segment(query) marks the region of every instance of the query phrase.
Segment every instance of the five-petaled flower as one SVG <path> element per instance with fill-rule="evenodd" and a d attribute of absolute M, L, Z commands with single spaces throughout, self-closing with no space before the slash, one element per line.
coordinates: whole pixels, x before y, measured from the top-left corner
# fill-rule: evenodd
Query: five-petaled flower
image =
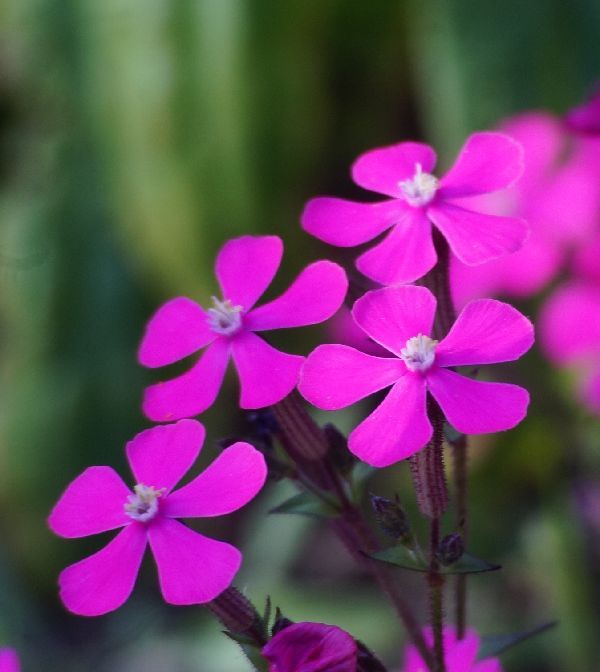
<path fill-rule="evenodd" d="M 319 623 L 301 622 L 289 626 L 277 633 L 262 650 L 262 654 L 270 663 L 269 672 L 355 672 L 357 665 L 357 644 L 351 635 L 338 627 Z"/>
<path fill-rule="evenodd" d="M 15 650 L 10 648 L 0 648 L 0 672 L 20 672 L 20 668 L 21 670 L 19 659 Z"/>
<path fill-rule="evenodd" d="M 352 178 L 360 186 L 393 198 L 375 203 L 359 203 L 331 197 L 319 197 L 308 202 L 301 218 L 303 229 L 322 240 L 335 246 L 352 247 L 371 240 L 391 228 L 384 240 L 358 257 L 356 264 L 361 273 L 385 285 L 408 283 L 420 278 L 435 265 L 437 257 L 432 238 L 432 223 L 444 235 L 455 255 L 467 265 L 477 265 L 518 250 L 526 239 L 529 230 L 526 222 L 518 218 L 490 215 L 468 209 L 460 203 L 460 199 L 497 191 L 509 187 L 520 177 L 523 167 L 521 145 L 508 136 L 497 132 L 480 132 L 469 136 L 452 169 L 440 181 L 431 174 L 437 160 L 434 150 L 424 143 L 406 142 L 370 151 L 359 157 L 352 167 Z"/>
<path fill-rule="evenodd" d="M 179 360 L 205 347 L 205 352 L 189 371 L 174 379 L 153 385 L 146 389 L 143 407 L 147 416 L 154 421 L 167 421 L 196 415 L 204 411 L 215 401 L 231 354 L 241 382 L 240 407 L 247 409 L 261 408 L 278 402 L 290 393 L 296 386 L 304 357 L 281 352 L 268 344 L 253 332 L 317 324 L 331 317 L 341 305 L 347 290 L 347 278 L 341 266 L 325 260 L 314 262 L 304 269 L 288 290 L 272 301 L 255 308 L 255 304 L 270 284 L 281 262 L 283 247 L 281 239 L 275 236 L 245 236 L 228 241 L 221 249 L 216 259 L 216 273 L 222 294 L 222 298 L 213 298 L 213 306 L 206 311 L 190 299 L 181 297 L 169 301 L 158 310 L 149 323 L 139 351 L 139 362 L 148 367 L 161 367 Z"/>
<path fill-rule="evenodd" d="M 229 544 L 208 538 L 192 530 L 174 519 L 219 516 L 239 509 L 259 493 L 267 476 L 264 457 L 248 443 L 238 442 L 229 447 L 205 470 L 189 483 L 174 491 L 174 487 L 197 459 L 206 434 L 201 424 L 193 420 L 182 420 L 173 424 L 155 427 L 142 432 L 126 445 L 126 453 L 137 484 L 132 492 L 112 468 L 101 466 L 90 467 L 69 485 L 49 516 L 49 525 L 56 534 L 69 538 L 82 537 L 119 528 L 124 528 L 107 546 L 91 556 L 64 569 L 59 579 L 61 597 L 67 609 L 79 615 L 96 616 L 112 611 L 123 604 L 131 593 L 148 542 L 157 564 L 161 591 L 166 602 L 179 605 L 205 603 L 215 598 L 230 585 L 241 564 L 241 552 Z"/>
<path fill-rule="evenodd" d="M 329 410 L 340 409 L 382 389 L 392 386 L 384 401 L 349 435 L 349 448 L 359 458 L 375 467 L 383 467 L 408 457 L 426 445 L 432 434 L 432 426 L 427 414 L 426 396 L 428 392 L 435 398 L 447 419 L 458 431 L 468 434 L 495 432 L 512 428 L 524 418 L 529 400 L 527 391 L 516 385 L 473 380 L 453 371 L 453 367 L 486 364 L 515 360 L 530 348 L 533 342 L 533 327 L 530 321 L 510 305 L 491 299 L 474 300 L 463 309 L 447 336 L 438 343 L 430 337 L 436 309 L 436 299 L 428 289 L 418 286 L 400 286 L 380 289 L 367 293 L 355 303 L 352 312 L 358 326 L 394 356 L 376 357 L 343 345 L 321 345 L 308 356 L 298 389 L 306 399 L 319 408 Z"/>
<path fill-rule="evenodd" d="M 470 629 L 466 631 L 464 638 L 458 639 L 454 628 L 449 626 L 444 629 L 443 636 L 444 656 L 447 672 L 502 672 L 500 661 L 496 658 L 477 659 L 480 646 L 480 639 L 476 632 Z M 402 672 L 427 672 L 428 669 L 418 651 L 413 645 L 409 645 L 406 650 Z M 433 637 L 431 629 L 427 627 L 423 633 L 427 644 L 433 648 Z"/>

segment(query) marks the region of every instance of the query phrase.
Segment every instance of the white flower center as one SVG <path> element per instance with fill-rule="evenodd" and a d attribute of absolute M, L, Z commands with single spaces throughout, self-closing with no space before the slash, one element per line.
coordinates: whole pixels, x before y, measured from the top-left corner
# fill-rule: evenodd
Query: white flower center
<path fill-rule="evenodd" d="M 412 206 L 423 206 L 431 202 L 435 195 L 439 185 L 439 181 L 434 175 L 422 171 L 422 167 L 420 163 L 416 163 L 414 176 L 410 179 L 399 182 L 399 186 L 407 202 Z"/>
<path fill-rule="evenodd" d="M 405 347 L 401 351 L 401 357 L 409 370 L 422 372 L 428 370 L 434 362 L 435 358 L 435 351 L 438 341 L 422 334 L 420 334 L 407 340 Z"/>
<path fill-rule="evenodd" d="M 212 298 L 213 306 L 207 310 L 208 318 L 208 324 L 212 330 L 222 335 L 231 335 L 237 332 L 241 328 L 243 307 L 239 305 L 234 306 L 230 300 L 226 299 L 222 301 L 213 296 Z"/>
<path fill-rule="evenodd" d="M 156 490 L 154 487 L 141 484 L 137 484 L 134 488 L 134 494 L 129 495 L 124 506 L 125 513 L 133 519 L 142 522 L 147 522 L 155 516 L 158 510 L 158 499 L 164 494 L 165 489 Z"/>

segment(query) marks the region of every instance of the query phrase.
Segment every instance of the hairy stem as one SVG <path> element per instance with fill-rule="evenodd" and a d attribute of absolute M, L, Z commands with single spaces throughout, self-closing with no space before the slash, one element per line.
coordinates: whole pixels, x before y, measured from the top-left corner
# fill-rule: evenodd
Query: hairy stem
<path fill-rule="evenodd" d="M 243 634 L 250 638 L 261 649 L 266 643 L 265 634 L 261 626 L 261 617 L 250 601 L 235 587 L 231 586 L 213 600 L 206 604 L 207 609 L 225 626 L 228 631 L 234 634 Z"/>
<path fill-rule="evenodd" d="M 443 640 L 443 577 L 439 571 L 439 562 L 437 558 L 437 553 L 440 541 L 440 518 L 432 518 L 430 524 L 430 563 L 428 577 L 428 581 L 430 593 L 430 606 L 431 624 L 433 632 L 434 648 L 434 672 L 445 672 L 446 668 L 445 666 Z"/>
<path fill-rule="evenodd" d="M 370 558 L 369 555 L 381 549 L 362 512 L 348 497 L 345 482 L 328 458 L 328 443 L 324 432 L 314 421 L 297 395 L 293 394 L 272 408 L 280 427 L 279 437 L 285 450 L 294 461 L 300 471 L 305 472 L 302 480 L 307 477 L 324 490 L 323 499 L 327 499 L 333 495 L 337 502 L 340 513 L 332 522 L 333 529 L 355 560 L 370 573 L 387 596 L 411 639 L 430 669 L 433 669 L 433 658 L 410 607 L 401 594 L 390 570 L 381 563 Z"/>
<path fill-rule="evenodd" d="M 456 525 L 457 531 L 461 536 L 466 546 L 467 540 L 467 489 L 468 485 L 467 472 L 467 441 L 465 436 L 461 436 L 454 444 L 453 448 L 456 502 Z M 463 639 L 465 634 L 466 626 L 467 578 L 463 573 L 456 576 L 455 595 L 457 639 Z"/>

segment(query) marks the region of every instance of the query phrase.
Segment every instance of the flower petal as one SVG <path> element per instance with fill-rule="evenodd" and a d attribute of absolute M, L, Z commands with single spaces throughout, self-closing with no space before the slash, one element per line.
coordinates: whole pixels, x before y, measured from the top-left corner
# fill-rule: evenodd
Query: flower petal
<path fill-rule="evenodd" d="M 307 401 L 319 408 L 327 410 L 336 410 L 350 405 L 367 396 L 392 384 L 407 372 L 403 362 L 395 358 L 384 358 L 372 356 L 345 345 L 320 345 L 308 357 L 303 367 L 298 389 Z"/>
<path fill-rule="evenodd" d="M 387 236 L 381 242 L 358 257 L 356 265 L 360 272 L 379 283 L 388 285 L 412 282 L 422 277 L 434 266 L 437 260 L 437 255 L 433 245 L 431 234 L 431 224 L 422 208 L 410 208 Z"/>
<path fill-rule="evenodd" d="M 283 242 L 278 236 L 254 236 L 246 235 L 227 241 L 218 253 L 215 266 L 215 272 L 223 293 L 223 299 L 229 300 L 235 305 L 241 305 L 245 311 L 249 311 L 271 283 L 280 265 L 283 253 Z"/>
<path fill-rule="evenodd" d="M 129 463 L 137 483 L 160 489 L 164 488 L 168 493 L 188 471 L 195 461 L 202 447 L 205 437 L 205 429 L 201 423 L 194 420 L 185 419 L 172 424 L 153 427 L 138 434 L 126 446 L 126 452 Z"/>
<path fill-rule="evenodd" d="M 424 447 L 431 437 L 432 427 L 426 412 L 426 385 L 424 377 L 408 373 L 397 382 L 380 405 L 349 435 L 349 450 L 363 461 L 375 467 L 386 467 L 412 455 Z"/>
<path fill-rule="evenodd" d="M 501 126 L 504 132 L 522 144 L 524 151 L 524 170 L 517 187 L 520 192 L 531 193 L 531 190 L 537 187 L 542 183 L 558 160 L 563 145 L 566 139 L 565 131 L 562 123 L 558 118 L 548 113 L 539 111 L 523 113 L 510 118 Z"/>
<path fill-rule="evenodd" d="M 253 310 L 244 318 L 244 326 L 251 331 L 256 331 L 304 326 L 319 323 L 329 318 L 339 309 L 347 292 L 348 284 L 345 272 L 340 266 L 332 262 L 323 260 L 311 264 L 304 269 L 286 292 L 276 299 Z"/>
<path fill-rule="evenodd" d="M 167 365 L 184 358 L 211 343 L 218 335 L 209 328 L 207 321 L 207 315 L 197 303 L 185 297 L 179 297 L 169 301 L 159 308 L 147 325 L 145 333 L 138 352 L 138 360 L 142 365 L 153 368 Z"/>
<path fill-rule="evenodd" d="M 111 467 L 95 466 L 87 469 L 69 485 L 53 509 L 48 520 L 50 528 L 55 534 L 67 538 L 83 537 L 118 528 L 130 523 L 131 519 L 124 513 L 124 506 L 131 491 L 116 472 Z"/>
<path fill-rule="evenodd" d="M 117 609 L 127 600 L 133 589 L 146 545 L 146 528 L 142 525 L 135 522 L 126 527 L 106 546 L 96 553 L 66 568 L 59 576 L 60 596 L 67 609 L 76 614 L 84 616 L 98 616 Z"/>
<path fill-rule="evenodd" d="M 598 369 L 588 377 L 582 387 L 581 393 L 583 400 L 590 409 L 596 413 L 600 414 L 600 369 Z"/>
<path fill-rule="evenodd" d="M 486 382 L 474 380 L 445 369 L 432 369 L 427 374 L 428 388 L 442 409 L 449 423 L 458 431 L 467 434 L 491 433 L 511 429 L 521 422 L 526 415 L 530 395 L 524 388 L 510 384 Z"/>
<path fill-rule="evenodd" d="M 479 132 L 471 135 L 466 141 L 456 161 L 450 170 L 440 181 L 439 198 L 454 198 L 467 197 L 492 192 L 509 187 L 518 180 L 524 170 L 524 153 L 523 146 L 511 137 L 500 132 Z"/>
<path fill-rule="evenodd" d="M 430 206 L 427 211 L 428 215 L 445 237 L 455 255 L 464 263 L 468 265 L 477 265 L 516 251 L 522 247 L 528 237 L 529 229 L 528 224 L 522 219 L 511 217 L 503 217 L 475 212 L 452 204 L 448 202 L 443 202 L 437 205 Z"/>
<path fill-rule="evenodd" d="M 319 197 L 311 200 L 307 203 L 301 216 L 301 224 L 303 229 L 320 240 L 332 245 L 340 247 L 352 247 L 373 239 L 401 219 L 409 206 L 402 201 L 394 200 L 375 203 L 360 203 L 332 197 Z"/>
<path fill-rule="evenodd" d="M 229 341 L 224 338 L 217 338 L 206 350 L 195 365 L 187 372 L 171 380 L 155 384 L 145 389 L 143 407 L 144 414 L 151 420 L 160 422 L 171 421 L 196 415 L 204 411 L 211 406 L 215 399 L 221 386 L 229 357 Z"/>
<path fill-rule="evenodd" d="M 400 287 L 389 287 L 368 292 L 355 302 L 352 313 L 356 322 L 373 340 L 398 356 L 405 345 L 407 340 L 420 334 L 427 335 L 431 333 L 437 302 L 432 293 L 423 286 L 402 286 Z"/>
<path fill-rule="evenodd" d="M 502 667 L 499 659 L 495 658 L 491 659 L 487 659 L 477 662 L 472 668 L 472 672 L 502 672 Z"/>
<path fill-rule="evenodd" d="M 534 341 L 533 325 L 526 317 L 510 305 L 493 299 L 482 299 L 470 302 L 462 311 L 448 334 L 439 344 L 436 350 L 436 362 L 438 366 L 446 367 L 503 362 L 516 360 L 532 346 Z"/>
<path fill-rule="evenodd" d="M 556 363 L 566 364 L 584 360 L 590 357 L 600 357 L 600 287 L 592 284 L 572 283 L 557 290 L 547 301 L 542 310 L 539 321 L 542 344 L 547 355 Z"/>
<path fill-rule="evenodd" d="M 472 630 L 467 630 L 462 640 L 458 640 L 453 630 L 446 628 L 444 632 L 444 636 L 446 655 L 446 664 L 448 670 L 461 670 L 470 671 L 477 658 L 480 642 L 479 636 Z"/>
<path fill-rule="evenodd" d="M 404 195 L 398 183 L 413 177 L 417 169 L 417 164 L 421 165 L 422 171 L 428 173 L 432 171 L 436 162 L 436 155 L 434 150 L 426 144 L 413 142 L 404 142 L 395 145 L 379 148 L 366 152 L 357 159 L 352 167 L 352 177 L 355 183 L 366 189 L 398 198 Z"/>
<path fill-rule="evenodd" d="M 278 672 L 355 672 L 357 668 L 357 644 L 351 635 L 337 627 L 319 623 L 301 622 L 290 625 L 275 635 L 262 650 L 262 654 L 272 665 L 272 669 Z"/>
<path fill-rule="evenodd" d="M 179 605 L 201 604 L 211 601 L 230 586 L 241 564 L 242 556 L 239 550 L 229 544 L 208 538 L 171 519 L 161 517 L 155 519 L 148 529 L 148 536 L 158 569 L 161 591 L 167 603 Z"/>
<path fill-rule="evenodd" d="M 232 353 L 241 385 L 240 408 L 249 409 L 261 408 L 279 402 L 291 392 L 297 384 L 304 357 L 284 353 L 274 348 L 252 332 L 248 332 L 238 335 L 232 342 Z"/>
<path fill-rule="evenodd" d="M 211 465 L 189 483 L 171 494 L 165 501 L 161 510 L 164 515 L 170 517 L 207 517 L 224 515 L 240 508 L 254 498 L 264 485 L 267 473 L 264 456 L 247 442 L 237 442 L 224 450 Z"/>
<path fill-rule="evenodd" d="M 20 672 L 21 668 L 19 659 L 17 654 L 14 649 L 6 648 L 2 648 L 0 651 L 0 672 Z"/>

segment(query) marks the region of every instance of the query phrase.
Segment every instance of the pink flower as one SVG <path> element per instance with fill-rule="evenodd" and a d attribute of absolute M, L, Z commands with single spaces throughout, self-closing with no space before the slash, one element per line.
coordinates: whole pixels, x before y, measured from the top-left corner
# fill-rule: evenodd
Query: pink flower
<path fill-rule="evenodd" d="M 269 672 L 355 672 L 357 665 L 357 646 L 355 640 L 345 631 L 335 626 L 316 623 L 301 622 L 291 625 L 282 630 L 272 638 L 262 651 L 263 656 L 270 662 Z"/>
<path fill-rule="evenodd" d="M 49 517 L 50 528 L 58 535 L 68 538 L 82 537 L 119 528 L 124 528 L 107 546 L 91 556 L 63 570 L 59 579 L 61 597 L 67 609 L 79 615 L 96 616 L 115 610 L 127 600 L 132 591 L 147 543 L 149 543 L 157 565 L 162 595 L 168 603 L 179 605 L 205 603 L 215 598 L 230 585 L 241 563 L 241 553 L 231 545 L 205 537 L 174 519 L 219 516 L 237 510 L 251 500 L 261 489 L 266 477 L 264 457 L 249 444 L 240 442 L 229 447 L 204 471 L 189 483 L 174 491 L 174 487 L 197 459 L 206 431 L 198 421 L 183 420 L 173 424 L 156 427 L 142 432 L 126 445 L 127 457 L 136 481 L 132 492 L 112 468 L 101 466 L 89 467 L 69 485 Z"/>
<path fill-rule="evenodd" d="M 596 413 L 600 413 L 600 285 L 582 281 L 576 281 L 559 288 L 547 301 L 542 310 L 540 317 L 540 326 L 542 346 L 551 361 L 562 366 L 573 366 L 579 369 L 580 395 L 585 404 Z"/>
<path fill-rule="evenodd" d="M 271 282 L 281 262 L 283 247 L 281 239 L 275 236 L 244 236 L 229 241 L 221 248 L 216 261 L 216 273 L 221 291 L 221 298 L 213 298 L 213 306 L 206 310 L 188 298 L 175 298 L 161 307 L 150 321 L 139 350 L 139 362 L 148 367 L 161 367 L 180 360 L 201 349 L 206 348 L 199 360 L 188 372 L 171 380 L 153 385 L 146 389 L 143 405 L 145 414 L 152 420 L 165 421 L 197 415 L 212 405 L 220 389 L 230 355 L 233 359 L 241 384 L 240 407 L 247 409 L 259 408 L 273 404 L 287 396 L 296 385 L 304 357 L 278 351 L 253 332 L 318 324 L 333 315 L 342 303 L 347 289 L 347 278 L 342 268 L 330 261 L 318 261 L 305 268 L 287 291 L 278 298 L 259 307 L 253 307 Z"/>
<path fill-rule="evenodd" d="M 357 267 L 363 274 L 382 284 L 397 284 L 411 282 L 421 277 L 435 265 L 437 257 L 432 241 L 431 226 L 435 225 L 446 238 L 453 252 L 467 265 L 477 265 L 519 249 L 527 237 L 528 229 L 526 222 L 513 217 L 500 217 L 474 211 L 459 204 L 458 199 L 496 191 L 508 187 L 519 178 L 522 171 L 522 147 L 508 136 L 493 132 L 483 132 L 470 135 L 452 169 L 440 181 L 431 174 L 437 160 L 434 150 L 426 144 L 407 142 L 371 151 L 359 157 L 352 167 L 352 177 L 358 185 L 393 198 L 377 203 L 358 203 L 336 198 L 322 197 L 311 200 L 306 206 L 301 219 L 304 229 L 321 240 L 336 246 L 351 247 L 371 240 L 391 228 L 384 240 L 357 258 Z"/>
<path fill-rule="evenodd" d="M 308 356 L 298 389 L 306 399 L 317 407 L 328 410 L 340 409 L 382 389 L 393 386 L 384 400 L 349 436 L 349 449 L 362 460 L 376 467 L 383 467 L 408 457 L 422 448 L 431 439 L 432 429 L 426 410 L 427 391 L 436 399 L 447 419 L 459 431 L 470 435 L 511 429 L 525 417 L 529 396 L 525 390 L 515 385 L 479 381 L 467 378 L 453 371 L 453 367 L 487 364 L 515 360 L 530 348 L 533 342 L 533 325 L 513 307 L 495 300 L 485 299 L 472 302 L 464 308 L 447 336 L 439 343 L 430 337 L 436 308 L 436 299 L 428 289 L 417 285 L 384 288 L 367 293 L 355 303 L 352 313 L 357 325 L 374 340 L 388 350 L 394 357 L 375 357 L 343 345 L 321 345 Z"/>
<path fill-rule="evenodd" d="M 445 627 L 443 635 L 446 668 L 447 672 L 502 672 L 500 661 L 496 658 L 488 658 L 484 660 L 476 660 L 481 640 L 474 630 L 467 630 L 463 639 L 458 640 L 453 627 Z M 406 650 L 404 662 L 401 672 L 426 672 L 427 668 L 416 648 L 410 644 Z M 429 646 L 433 647 L 433 637 L 432 632 L 429 628 L 423 631 L 425 638 Z"/>
<path fill-rule="evenodd" d="M 16 651 L 12 649 L 8 648 L 0 648 L 0 672 L 20 672 L 20 663 Z"/>
<path fill-rule="evenodd" d="M 569 128 L 578 133 L 600 136 L 600 90 L 597 90 L 586 103 L 572 109 L 566 115 L 565 120 Z"/>
<path fill-rule="evenodd" d="M 521 179 L 512 187 L 501 194 L 464 200 L 463 205 L 486 211 L 525 218 L 531 226 L 531 235 L 520 250 L 508 256 L 477 267 L 467 266 L 453 258 L 452 271 L 453 294 L 458 305 L 463 305 L 470 299 L 492 295 L 530 296 L 541 290 L 556 274 L 570 245 L 587 239 L 600 217 L 600 153 L 598 143 L 582 140 L 572 141 L 558 119 L 544 112 L 527 112 L 504 122 L 502 129 L 521 143 L 524 149 L 525 168 Z"/>

